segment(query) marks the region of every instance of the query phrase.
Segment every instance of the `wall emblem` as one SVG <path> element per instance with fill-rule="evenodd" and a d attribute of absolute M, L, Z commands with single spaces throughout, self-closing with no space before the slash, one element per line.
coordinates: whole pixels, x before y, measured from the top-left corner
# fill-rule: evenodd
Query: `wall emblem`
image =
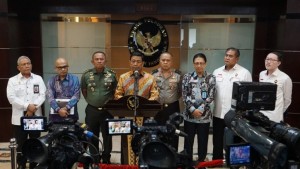
<path fill-rule="evenodd" d="M 151 67 L 155 66 L 159 64 L 159 57 L 161 53 L 166 52 L 167 52 L 168 48 L 168 36 L 167 32 L 165 28 L 157 19 L 150 17 L 146 17 L 137 21 L 132 27 L 129 34 L 128 42 L 128 46 L 130 53 L 133 53 L 134 51 L 138 51 L 143 53 L 145 57 L 145 62 L 144 67 Z"/>

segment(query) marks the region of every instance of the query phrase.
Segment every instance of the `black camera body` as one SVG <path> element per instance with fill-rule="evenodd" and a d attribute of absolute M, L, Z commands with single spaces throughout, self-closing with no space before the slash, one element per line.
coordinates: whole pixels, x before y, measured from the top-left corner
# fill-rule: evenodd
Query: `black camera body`
<path fill-rule="evenodd" d="M 232 109 L 225 114 L 224 121 L 229 130 L 225 136 L 232 137 L 230 132 L 240 139 L 234 139 L 241 141 L 226 143 L 226 159 L 228 166 L 232 168 L 242 166 L 248 166 L 248 168 L 259 168 L 282 169 L 290 169 L 294 167 L 300 167 L 300 130 L 289 126 L 283 122 L 277 123 L 272 121 L 259 110 L 272 110 L 275 108 L 277 84 L 258 82 L 234 82 L 232 94 Z M 244 158 L 237 158 L 239 156 L 232 155 L 233 151 L 234 153 L 241 152 Z M 227 138 L 226 140 L 231 140 Z M 231 159 L 235 157 L 236 159 Z"/>
<path fill-rule="evenodd" d="M 139 157 L 138 163 L 138 167 L 144 169 L 149 169 L 153 168 L 158 169 L 175 169 L 179 167 L 186 168 L 187 166 L 191 168 L 191 160 L 189 159 L 187 154 L 182 153 L 178 153 L 176 149 L 171 146 L 171 142 L 175 135 L 180 136 L 186 136 L 186 134 L 178 130 L 175 126 L 177 126 L 183 122 L 183 118 L 182 114 L 177 113 L 173 113 L 169 118 L 165 125 L 158 125 L 156 121 L 151 119 L 145 120 L 142 126 L 137 126 L 132 119 L 109 119 L 106 121 L 108 129 L 112 131 L 107 132 L 110 135 L 121 135 L 132 134 L 132 138 L 131 145 L 133 151 L 135 155 Z M 123 130 L 116 130 L 116 128 L 122 128 L 123 124 L 124 123 L 129 125 L 127 126 L 131 126 L 131 131 L 125 132 L 119 132 Z"/>
<path fill-rule="evenodd" d="M 47 128 L 48 134 L 36 139 L 29 139 L 24 143 L 22 151 L 29 161 L 38 163 L 37 169 L 71 169 L 73 165 L 77 162 L 81 162 L 85 163 L 86 161 L 91 162 L 93 161 L 93 158 L 87 155 L 85 149 L 83 142 L 86 142 L 86 138 L 84 132 L 79 123 L 75 123 L 72 119 L 67 119 L 61 122 L 45 124 L 44 128 Z"/>
<path fill-rule="evenodd" d="M 239 110 L 274 110 L 275 106 L 276 98 L 277 85 L 270 83 L 264 82 L 266 83 L 256 82 L 234 82 L 233 84 L 232 99 L 232 105 L 231 103 L 232 108 Z"/>

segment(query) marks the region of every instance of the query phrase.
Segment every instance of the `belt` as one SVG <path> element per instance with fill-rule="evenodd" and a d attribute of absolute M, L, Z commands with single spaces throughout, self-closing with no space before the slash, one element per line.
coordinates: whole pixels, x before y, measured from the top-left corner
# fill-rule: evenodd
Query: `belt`
<path fill-rule="evenodd" d="M 162 106 L 166 108 L 174 104 L 178 103 L 178 101 L 176 101 L 172 103 L 165 103 L 161 104 L 164 105 Z"/>
<path fill-rule="evenodd" d="M 93 108 L 101 111 L 101 110 L 105 110 L 104 109 L 103 107 L 96 107 L 89 104 L 87 105 Z"/>

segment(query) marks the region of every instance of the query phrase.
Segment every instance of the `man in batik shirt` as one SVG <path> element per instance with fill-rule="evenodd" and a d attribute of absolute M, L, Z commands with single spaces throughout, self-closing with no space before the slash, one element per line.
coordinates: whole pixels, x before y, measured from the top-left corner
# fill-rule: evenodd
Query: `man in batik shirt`
<path fill-rule="evenodd" d="M 67 60 L 63 58 L 58 58 L 55 62 L 55 69 L 58 74 L 50 78 L 47 84 L 47 98 L 50 105 L 50 109 L 49 120 L 53 122 L 58 122 L 62 121 L 66 118 L 70 118 L 74 120 L 74 122 L 78 120 L 77 104 L 80 98 L 80 85 L 78 77 L 72 74 L 68 73 L 68 68 L 69 66 Z"/>
<path fill-rule="evenodd" d="M 121 75 L 118 81 L 118 82 L 115 94 L 115 99 L 119 99 L 123 97 L 124 96 L 130 95 L 134 95 L 135 93 L 135 84 L 137 89 L 139 90 L 136 90 L 138 96 L 141 96 L 149 100 L 157 100 L 159 95 L 157 88 L 156 82 L 154 76 L 142 70 L 144 63 L 144 58 L 142 53 L 138 52 L 133 52 L 130 57 L 130 61 L 129 61 L 131 69 L 132 70 Z M 129 161 L 128 160 L 128 146 L 127 137 L 122 136 L 124 137 L 121 137 L 121 163 L 126 165 Z"/>

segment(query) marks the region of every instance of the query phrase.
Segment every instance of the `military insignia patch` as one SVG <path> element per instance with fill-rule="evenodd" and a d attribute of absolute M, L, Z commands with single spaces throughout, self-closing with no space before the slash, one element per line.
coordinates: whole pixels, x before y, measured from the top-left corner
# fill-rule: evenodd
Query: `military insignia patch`
<path fill-rule="evenodd" d="M 150 17 L 144 17 L 136 22 L 132 27 L 129 34 L 128 42 L 128 46 L 130 53 L 133 53 L 134 51 L 138 51 L 144 54 L 145 58 L 143 59 L 145 60 L 144 67 L 151 67 L 155 66 L 159 64 L 159 57 L 161 53 L 166 52 L 167 52 L 168 48 L 168 36 L 167 32 L 165 28 L 157 19 Z"/>

